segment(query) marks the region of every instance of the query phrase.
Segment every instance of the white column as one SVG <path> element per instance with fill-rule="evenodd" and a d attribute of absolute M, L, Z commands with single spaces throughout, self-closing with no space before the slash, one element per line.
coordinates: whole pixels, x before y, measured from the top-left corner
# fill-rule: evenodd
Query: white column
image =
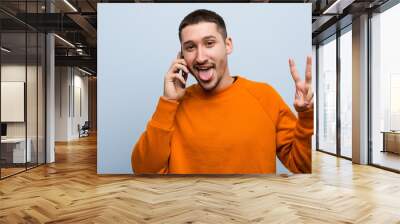
<path fill-rule="evenodd" d="M 55 52 L 54 35 L 52 34 L 47 34 L 46 38 L 47 42 L 46 43 L 47 50 L 46 54 L 47 66 L 47 74 L 46 78 L 47 90 L 46 95 L 47 99 L 46 118 L 46 135 L 46 142 L 47 146 L 46 151 L 46 163 L 51 163 L 55 161 L 55 148 L 54 144 L 55 124 L 55 70 L 54 72 L 55 64 L 55 55 L 54 50 Z"/>
<path fill-rule="evenodd" d="M 50 163 L 55 162 L 55 147 L 54 143 L 55 127 L 55 47 L 54 34 L 50 33 L 46 35 L 46 60 L 47 64 L 46 69 L 46 163 Z M 54 12 L 54 5 L 50 1 L 46 1 L 47 12 Z"/>
<path fill-rule="evenodd" d="M 368 84 L 367 80 L 368 70 L 368 17 L 367 15 L 363 15 L 353 20 L 352 29 L 352 43 L 353 49 L 352 62 L 353 62 L 352 92 L 353 97 L 352 104 L 352 159 L 354 163 L 361 164 L 368 164 L 368 95 Z"/>

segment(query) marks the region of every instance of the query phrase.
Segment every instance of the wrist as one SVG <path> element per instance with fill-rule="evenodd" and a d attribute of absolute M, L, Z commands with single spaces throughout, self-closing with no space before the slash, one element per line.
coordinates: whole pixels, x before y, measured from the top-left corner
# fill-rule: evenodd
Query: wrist
<path fill-rule="evenodd" d="M 303 111 L 299 111 L 297 112 L 298 114 L 298 118 L 303 119 L 313 119 L 314 113 L 314 112 L 313 108 L 309 108 Z"/>
<path fill-rule="evenodd" d="M 175 103 L 179 101 L 176 99 L 170 98 L 164 95 L 160 97 L 163 99 L 171 102 L 175 102 Z"/>

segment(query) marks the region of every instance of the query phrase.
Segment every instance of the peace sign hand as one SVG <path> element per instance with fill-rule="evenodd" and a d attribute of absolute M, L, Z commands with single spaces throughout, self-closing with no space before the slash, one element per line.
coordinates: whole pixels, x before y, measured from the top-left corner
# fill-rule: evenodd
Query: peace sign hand
<path fill-rule="evenodd" d="M 296 67 L 295 63 L 293 59 L 289 59 L 289 65 L 291 74 L 293 79 L 295 83 L 296 90 L 294 104 L 295 110 L 298 112 L 303 112 L 308 110 L 313 109 L 313 100 L 312 81 L 311 83 L 312 77 L 311 71 L 312 69 L 312 60 L 311 56 L 307 56 L 307 58 L 305 80 L 301 80 L 301 79 L 296 68 Z"/>

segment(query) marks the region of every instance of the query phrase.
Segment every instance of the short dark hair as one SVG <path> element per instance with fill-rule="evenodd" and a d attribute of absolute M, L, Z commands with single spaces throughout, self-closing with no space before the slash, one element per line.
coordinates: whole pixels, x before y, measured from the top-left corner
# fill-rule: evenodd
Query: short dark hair
<path fill-rule="evenodd" d="M 216 13 L 212 11 L 204 9 L 199 9 L 190 13 L 184 17 L 179 26 L 179 39 L 181 42 L 181 33 L 183 29 L 184 28 L 189 25 L 192 25 L 197 24 L 201 22 L 211 22 L 216 24 L 218 30 L 221 34 L 224 40 L 227 38 L 227 32 L 225 23 L 222 17 Z"/>

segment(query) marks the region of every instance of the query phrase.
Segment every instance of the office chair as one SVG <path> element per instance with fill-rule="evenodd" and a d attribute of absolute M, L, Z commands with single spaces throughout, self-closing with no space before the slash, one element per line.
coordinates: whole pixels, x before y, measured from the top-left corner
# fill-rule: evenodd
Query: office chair
<path fill-rule="evenodd" d="M 78 125 L 79 133 L 79 138 L 82 137 L 86 137 L 90 134 L 88 132 L 90 128 L 89 121 L 85 121 L 84 125 L 80 127 L 79 123 Z"/>

